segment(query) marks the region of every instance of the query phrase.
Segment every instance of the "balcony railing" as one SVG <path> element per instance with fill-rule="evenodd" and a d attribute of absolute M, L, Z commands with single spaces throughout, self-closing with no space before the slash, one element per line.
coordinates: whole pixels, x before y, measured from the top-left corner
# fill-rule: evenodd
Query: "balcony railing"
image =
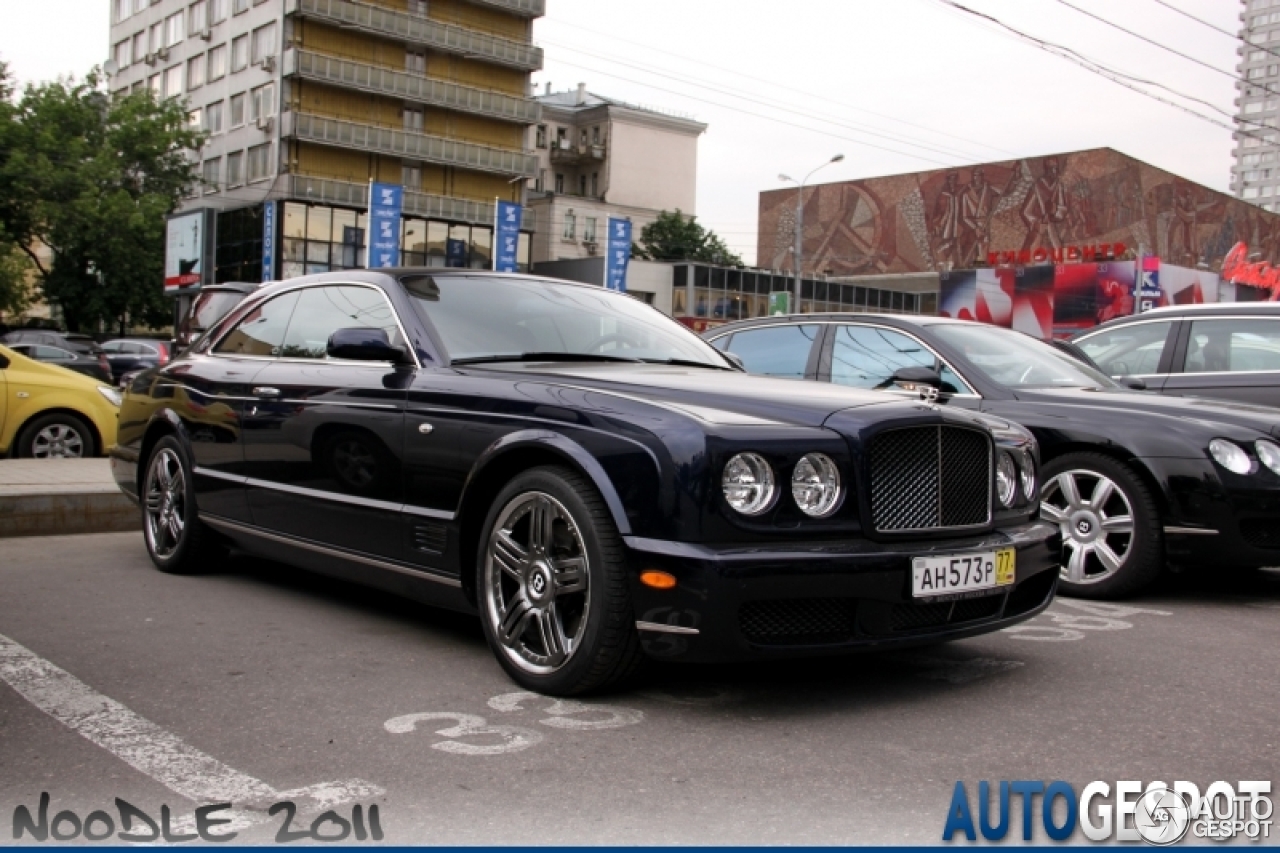
<path fill-rule="evenodd" d="M 481 225 L 493 225 L 495 214 L 494 205 L 490 202 L 436 195 L 406 190 L 403 197 L 403 215 Z M 290 175 L 286 189 L 290 198 L 362 209 L 368 207 L 368 184 L 299 175 Z M 535 230 L 535 211 L 527 207 L 523 211 L 522 228 L 527 231 Z"/>
<path fill-rule="evenodd" d="M 498 8 L 512 13 L 534 17 L 539 17 L 545 15 L 545 0 L 470 0 L 470 2 L 480 5 Z"/>
<path fill-rule="evenodd" d="M 319 20 L 341 27 L 347 27 L 411 43 L 421 44 L 441 51 L 528 71 L 540 70 L 543 64 L 543 50 L 529 43 L 504 38 L 410 14 L 350 0 L 287 0 L 287 12 Z"/>
<path fill-rule="evenodd" d="M 289 112 L 284 115 L 282 135 L 317 144 L 377 153 L 438 164 L 512 176 L 534 177 L 537 169 L 537 158 L 522 151 L 494 147 L 436 136 L 296 112 Z"/>
<path fill-rule="evenodd" d="M 541 106 L 537 101 L 504 94 L 337 58 L 305 50 L 291 49 L 285 52 L 284 74 L 393 97 L 416 101 L 444 108 L 485 115 L 526 125 L 535 123 L 540 116 Z"/>
<path fill-rule="evenodd" d="M 550 147 L 550 158 L 553 163 L 563 163 L 567 165 L 586 163 L 604 160 L 607 153 L 605 145 L 601 144 L 580 145 L 576 146 L 559 140 L 553 140 Z"/>

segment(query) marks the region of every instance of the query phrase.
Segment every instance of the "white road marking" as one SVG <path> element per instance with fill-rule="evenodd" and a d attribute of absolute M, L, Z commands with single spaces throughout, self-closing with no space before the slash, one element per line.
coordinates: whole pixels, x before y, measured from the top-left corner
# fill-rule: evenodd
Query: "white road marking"
<path fill-rule="evenodd" d="M 604 704 L 589 704 L 572 700 L 550 700 L 551 704 L 543 710 L 551 717 L 539 721 L 543 726 L 571 730 L 603 730 L 619 728 L 640 723 L 644 718 L 643 712 L 634 709 Z M 530 692 L 516 692 L 493 697 L 487 701 L 491 708 L 504 712 L 523 711 L 523 706 L 519 703 L 526 700 L 547 700 L 544 696 Z M 605 719 L 575 719 L 579 714 L 606 714 Z"/>
<path fill-rule="evenodd" d="M 236 809 L 231 813 L 234 823 L 217 827 L 220 833 L 267 821 L 266 808 L 279 800 L 294 800 L 302 812 L 319 811 L 349 802 L 382 795 L 385 789 L 360 779 L 331 782 L 282 792 L 211 757 L 118 702 L 92 689 L 69 673 L 8 638 L 0 634 L 0 678 L 35 706 L 78 734 L 179 795 L 198 803 L 232 802 Z M 183 823 L 175 821 L 175 830 Z"/>
<path fill-rule="evenodd" d="M 414 731 L 419 723 L 440 720 L 453 720 L 456 725 L 435 730 L 435 734 L 454 739 L 430 744 L 433 749 L 460 755 L 497 755 L 524 750 L 541 742 L 544 736 L 539 732 L 515 726 L 489 725 L 484 717 L 453 712 L 423 712 L 396 717 L 386 721 L 383 728 L 394 734 L 404 734 Z M 496 735 L 503 740 L 500 744 L 470 744 L 455 739 L 483 735 Z"/>

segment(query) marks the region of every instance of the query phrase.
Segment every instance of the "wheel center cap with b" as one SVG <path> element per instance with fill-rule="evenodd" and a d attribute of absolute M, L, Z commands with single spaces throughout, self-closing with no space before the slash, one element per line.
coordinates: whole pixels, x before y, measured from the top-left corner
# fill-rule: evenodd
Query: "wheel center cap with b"
<path fill-rule="evenodd" d="M 531 600 L 535 602 L 542 602 L 549 598 L 552 587 L 552 578 L 550 566 L 540 561 L 533 564 L 527 577 L 527 586 Z"/>
<path fill-rule="evenodd" d="M 1071 538 L 1081 542 L 1091 542 L 1100 537 L 1102 530 L 1100 521 L 1093 512 L 1083 511 L 1073 515 L 1068 524 Z"/>

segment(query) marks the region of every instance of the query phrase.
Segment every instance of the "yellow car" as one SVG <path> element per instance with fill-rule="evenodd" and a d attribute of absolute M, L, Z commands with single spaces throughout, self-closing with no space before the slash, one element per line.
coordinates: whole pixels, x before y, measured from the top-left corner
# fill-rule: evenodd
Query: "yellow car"
<path fill-rule="evenodd" d="M 116 390 L 94 379 L 58 366 L 35 361 L 0 345 L 0 455 L 31 458 L 84 457 L 101 456 L 116 442 L 120 395 Z"/>

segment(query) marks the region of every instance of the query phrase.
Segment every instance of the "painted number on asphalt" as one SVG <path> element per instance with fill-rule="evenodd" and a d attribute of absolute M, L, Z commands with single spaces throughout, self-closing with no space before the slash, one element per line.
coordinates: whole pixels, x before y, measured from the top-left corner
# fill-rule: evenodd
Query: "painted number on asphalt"
<path fill-rule="evenodd" d="M 1137 615 L 1170 616 L 1170 611 L 1059 598 L 1054 601 L 1054 607 L 1065 606 L 1084 614 L 1063 612 L 1055 609 L 1047 611 L 1036 619 L 1047 617 L 1054 625 L 1036 624 L 1019 625 L 1003 629 L 1003 633 L 1012 635 L 1012 639 L 1033 641 L 1066 642 L 1084 639 L 1087 631 L 1109 631 L 1130 629 L 1134 624 L 1124 619 Z"/>
<path fill-rule="evenodd" d="M 384 722 L 384 728 L 395 735 L 415 731 L 420 723 L 443 720 L 453 721 L 454 725 L 436 729 L 433 733 L 450 739 L 430 744 L 433 749 L 460 755 L 496 755 L 520 751 L 540 743 L 544 736 L 537 731 L 513 726 L 491 725 L 481 716 L 451 712 L 423 712 L 396 717 Z M 491 742 L 483 743 L 466 742 L 462 738 L 481 738 Z M 494 736 L 501 740 L 497 743 L 491 743 Z"/>
<path fill-rule="evenodd" d="M 583 731 L 615 729 L 640 723 L 644 718 L 643 711 L 605 704 L 590 704 L 569 700 L 551 700 L 543 710 L 549 717 L 539 720 L 540 724 L 554 728 Z M 522 701 L 547 701 L 547 698 L 531 692 L 514 692 L 493 697 L 487 701 L 490 708 L 506 713 L 523 710 Z"/>

